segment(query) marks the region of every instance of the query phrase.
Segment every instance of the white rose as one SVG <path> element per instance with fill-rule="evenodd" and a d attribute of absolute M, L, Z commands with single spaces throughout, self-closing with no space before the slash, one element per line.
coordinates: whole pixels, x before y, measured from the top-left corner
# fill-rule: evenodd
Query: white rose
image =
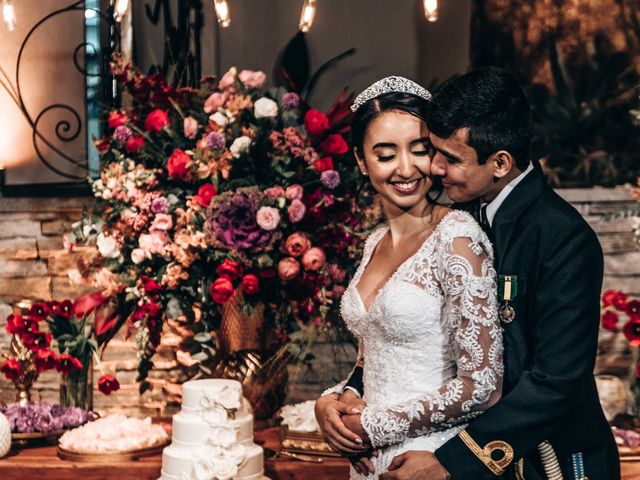
<path fill-rule="evenodd" d="M 229 459 L 237 465 L 239 465 L 245 460 L 246 456 L 246 447 L 240 444 L 235 444 L 226 449 L 225 454 Z"/>
<path fill-rule="evenodd" d="M 229 480 L 236 476 L 238 472 L 238 466 L 230 460 L 223 457 L 221 458 L 216 458 L 214 462 L 216 477 L 219 480 Z"/>
<path fill-rule="evenodd" d="M 246 136 L 242 136 L 235 139 L 229 149 L 231 152 L 234 158 L 238 158 L 244 153 L 248 152 L 251 144 L 251 139 Z"/>
<path fill-rule="evenodd" d="M 228 421 L 228 415 L 225 409 L 220 406 L 214 406 L 204 410 L 203 410 L 201 414 L 205 422 L 211 425 L 225 425 Z"/>
<path fill-rule="evenodd" d="M 101 255 L 105 258 L 116 258 L 120 255 L 120 251 L 118 247 L 118 244 L 115 238 L 100 233 L 97 238 L 97 243 L 98 249 Z"/>
<path fill-rule="evenodd" d="M 139 264 L 143 262 L 147 257 L 147 256 L 144 250 L 140 248 L 137 248 L 131 251 L 131 260 L 132 260 L 134 264 Z"/>
<path fill-rule="evenodd" d="M 226 115 L 220 112 L 217 112 L 209 116 L 209 120 L 213 121 L 215 123 L 220 127 L 224 128 L 229 122 L 229 120 Z"/>
<path fill-rule="evenodd" d="M 276 102 L 266 97 L 262 97 L 254 103 L 254 113 L 256 118 L 273 118 L 277 116 L 278 112 L 278 106 Z"/>
<path fill-rule="evenodd" d="M 228 426 L 218 426 L 211 429 L 210 439 L 210 443 L 226 448 L 236 443 L 237 439 L 237 434 L 236 430 L 232 427 Z"/>
<path fill-rule="evenodd" d="M 283 419 L 282 423 L 287 425 L 290 430 L 305 432 L 311 432 L 320 431 L 320 428 L 316 421 L 314 411 L 315 401 L 312 400 L 294 405 L 287 405 L 282 408 L 281 415 Z"/>
<path fill-rule="evenodd" d="M 240 408 L 240 391 L 236 389 L 225 386 L 218 392 L 217 397 L 217 401 L 222 404 L 223 407 L 227 409 L 236 409 Z"/>
<path fill-rule="evenodd" d="M 196 480 L 212 480 L 216 479 L 217 475 L 217 469 L 215 465 L 211 462 L 205 459 L 201 459 L 194 462 L 193 469 L 194 476 Z"/>

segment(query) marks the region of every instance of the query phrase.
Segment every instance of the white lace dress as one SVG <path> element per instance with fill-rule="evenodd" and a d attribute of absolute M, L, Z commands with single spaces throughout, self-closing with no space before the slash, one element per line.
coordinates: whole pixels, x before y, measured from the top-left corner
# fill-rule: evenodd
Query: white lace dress
<path fill-rule="evenodd" d="M 503 371 L 502 358 L 502 334 L 497 313 L 496 286 L 492 247 L 484 232 L 468 213 L 453 210 L 446 215 L 416 253 L 401 265 L 378 292 L 367 312 L 356 288 L 376 246 L 389 228 L 384 225 L 377 228 L 366 241 L 362 261 L 342 299 L 341 313 L 348 326 L 360 342 L 359 357 L 364 359 L 364 400 L 367 404 L 360 420 L 373 446 L 380 449 L 380 456 L 371 458 L 377 473 L 364 477 L 351 469 L 351 479 L 372 479 L 383 473 L 396 455 L 409 450 L 433 451 L 464 428 L 466 422 L 493 404 L 500 396 Z M 326 392 L 341 392 L 345 381 Z"/>

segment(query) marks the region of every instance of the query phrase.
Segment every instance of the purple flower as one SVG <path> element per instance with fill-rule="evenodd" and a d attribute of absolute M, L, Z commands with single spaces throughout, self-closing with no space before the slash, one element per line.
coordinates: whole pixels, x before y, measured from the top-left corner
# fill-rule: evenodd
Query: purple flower
<path fill-rule="evenodd" d="M 63 428 L 74 428 L 94 419 L 92 414 L 76 407 L 64 407 L 57 405 L 54 406 L 47 402 L 28 402 L 27 406 L 21 406 L 17 403 L 10 404 L 3 408 L 4 413 L 8 420 L 12 431 L 19 433 L 47 432 L 52 431 L 59 430 Z"/>
<path fill-rule="evenodd" d="M 213 243 L 218 247 L 230 250 L 235 249 L 248 251 L 253 253 L 263 251 L 269 246 L 272 239 L 272 232 L 264 230 L 258 225 L 256 218 L 257 211 L 260 206 L 261 195 L 257 188 L 241 188 L 234 192 L 227 192 L 214 198 L 211 204 L 209 212 L 209 228 Z"/>
<path fill-rule="evenodd" d="M 208 146 L 213 149 L 220 149 L 224 148 L 225 144 L 225 136 L 217 132 L 211 132 L 204 138 Z"/>
<path fill-rule="evenodd" d="M 168 199 L 162 196 L 161 197 L 157 197 L 152 200 L 150 208 L 153 213 L 158 214 L 164 214 L 168 213 Z"/>
<path fill-rule="evenodd" d="M 113 138 L 118 142 L 122 144 L 125 144 L 128 139 L 132 134 L 132 132 L 130 128 L 126 126 L 122 125 L 115 128 L 113 135 Z"/>
<path fill-rule="evenodd" d="M 321 173 L 321 182 L 325 187 L 329 189 L 333 189 L 337 187 L 340 183 L 340 177 L 339 173 L 335 170 L 327 170 Z"/>
<path fill-rule="evenodd" d="M 293 92 L 289 92 L 284 94 L 282 98 L 282 105 L 284 109 L 294 109 L 298 107 L 300 102 L 300 98 L 297 94 Z"/>

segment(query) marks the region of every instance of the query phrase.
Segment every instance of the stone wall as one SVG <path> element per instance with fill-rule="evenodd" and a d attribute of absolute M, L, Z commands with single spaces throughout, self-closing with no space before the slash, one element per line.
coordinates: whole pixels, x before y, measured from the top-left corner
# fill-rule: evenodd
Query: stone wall
<path fill-rule="evenodd" d="M 82 248 L 69 255 L 63 249 L 61 234 L 71 223 L 79 218 L 88 198 L 66 199 L 0 198 L 0 352 L 7 352 L 9 340 L 4 329 L 5 319 L 14 304 L 23 299 L 60 299 L 77 296 L 87 289 L 69 284 L 67 272 L 84 252 Z M 562 196 L 574 205 L 589 222 L 597 233 L 605 253 L 605 270 L 604 289 L 614 288 L 640 295 L 640 253 L 634 249 L 632 229 L 635 218 L 625 218 L 623 214 L 635 205 L 626 189 L 621 187 L 614 189 L 571 189 L 558 191 Z M 139 397 L 135 380 L 136 351 L 132 343 L 121 335 L 111 342 L 104 355 L 103 368 L 108 372 L 116 372 L 122 386 L 121 390 L 106 397 L 96 391 L 93 398 L 96 408 L 103 413 L 116 409 L 131 414 L 172 414 L 173 408 L 165 408 L 165 398 L 172 395 L 171 382 L 179 377 L 179 369 L 170 351 L 160 351 L 155 359 L 156 368 L 151 373 L 152 390 Z M 312 348 L 315 359 L 309 366 L 291 367 L 288 401 L 298 401 L 316 397 L 326 388 L 348 375 L 355 352 L 349 344 L 322 339 Z M 625 375 L 630 363 L 630 354 L 623 335 L 602 331 L 600 342 L 600 351 L 596 372 Z M 55 400 L 58 394 L 58 378 L 55 373 L 49 372 L 42 375 L 33 389 L 35 398 Z M 0 401 L 12 401 L 14 393 L 12 384 L 0 378 Z"/>

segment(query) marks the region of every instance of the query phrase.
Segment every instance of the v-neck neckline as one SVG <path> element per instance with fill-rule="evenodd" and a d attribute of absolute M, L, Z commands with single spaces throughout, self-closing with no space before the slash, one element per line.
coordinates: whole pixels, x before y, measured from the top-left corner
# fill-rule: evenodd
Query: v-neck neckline
<path fill-rule="evenodd" d="M 353 284 L 354 292 L 358 300 L 365 315 L 367 316 L 383 291 L 395 276 L 399 274 L 403 267 L 411 261 L 423 250 L 425 246 L 434 236 L 447 217 L 456 210 L 451 210 L 444 215 L 432 231 L 415 251 L 401 263 L 398 266 L 385 281 L 379 289 L 375 293 L 368 307 L 366 306 L 358 289 L 360 281 L 371 261 L 379 244 L 389 230 L 389 226 L 387 224 L 383 232 L 372 247 L 370 253 L 367 258 L 363 258 L 363 264 L 360 268 L 360 272 Z"/>

